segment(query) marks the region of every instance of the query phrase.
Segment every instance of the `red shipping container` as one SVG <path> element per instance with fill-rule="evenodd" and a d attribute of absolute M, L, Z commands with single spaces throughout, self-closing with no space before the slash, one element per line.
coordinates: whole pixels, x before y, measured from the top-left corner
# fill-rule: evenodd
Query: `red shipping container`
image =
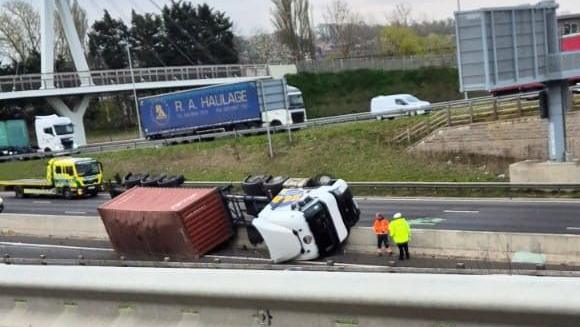
<path fill-rule="evenodd" d="M 168 256 L 172 258 L 187 259 L 198 257 L 210 251 L 233 237 L 234 232 L 229 212 L 220 194 L 217 189 L 163 188 L 146 188 L 136 187 L 101 205 L 98 209 L 114 249 L 120 254 L 129 257 L 158 256 Z"/>

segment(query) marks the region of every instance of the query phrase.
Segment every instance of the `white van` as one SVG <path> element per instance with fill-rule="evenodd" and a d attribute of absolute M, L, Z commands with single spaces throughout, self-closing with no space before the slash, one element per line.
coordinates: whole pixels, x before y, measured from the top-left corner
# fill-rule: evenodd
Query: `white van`
<path fill-rule="evenodd" d="M 392 115 L 415 115 L 419 114 L 421 115 L 429 112 L 431 107 L 431 102 L 423 101 L 409 94 L 398 94 L 396 95 L 378 96 L 373 98 L 371 101 L 371 108 L 370 112 L 378 114 L 383 112 L 386 116 L 393 117 Z M 383 117 L 379 115 L 379 119 Z"/>

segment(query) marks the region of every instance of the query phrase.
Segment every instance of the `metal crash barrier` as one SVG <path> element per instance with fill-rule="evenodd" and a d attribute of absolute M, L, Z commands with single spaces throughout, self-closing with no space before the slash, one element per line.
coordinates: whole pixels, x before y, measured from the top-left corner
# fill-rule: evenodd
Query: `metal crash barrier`
<path fill-rule="evenodd" d="M 580 279 L 493 275 L 488 276 L 432 275 L 287 271 L 226 270 L 45 266 L 23 266 L 3 265 L 0 269 L 0 326 L 347 326 L 473 326 L 474 321 L 485 325 L 527 325 L 576 326 L 580 317 Z"/>

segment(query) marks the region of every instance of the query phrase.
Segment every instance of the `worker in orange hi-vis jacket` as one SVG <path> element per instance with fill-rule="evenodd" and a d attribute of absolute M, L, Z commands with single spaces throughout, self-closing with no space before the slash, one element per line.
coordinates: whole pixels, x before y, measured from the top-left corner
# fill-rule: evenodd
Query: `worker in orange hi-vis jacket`
<path fill-rule="evenodd" d="M 377 237 L 377 254 L 382 257 L 383 253 L 383 249 L 383 244 L 385 249 L 389 255 L 392 255 L 392 250 L 389 244 L 389 221 L 380 213 L 376 213 L 374 222 L 373 227 L 375 233 Z"/>

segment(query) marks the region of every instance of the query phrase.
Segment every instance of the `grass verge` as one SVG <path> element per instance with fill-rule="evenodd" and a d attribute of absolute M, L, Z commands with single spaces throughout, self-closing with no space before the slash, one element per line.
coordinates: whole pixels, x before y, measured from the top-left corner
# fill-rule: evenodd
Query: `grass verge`
<path fill-rule="evenodd" d="M 510 160 L 479 156 L 411 154 L 403 146 L 391 143 L 392 137 L 404 128 L 423 118 L 418 117 L 391 121 L 371 121 L 343 124 L 307 129 L 292 133 L 292 142 L 286 133 L 280 133 L 273 136 L 274 159 L 269 157 L 267 137 L 263 135 L 252 136 L 235 139 L 224 139 L 208 142 L 178 145 L 158 148 L 130 150 L 98 154 L 92 156 L 103 162 L 107 179 L 116 173 L 139 172 L 183 174 L 190 180 L 207 181 L 239 181 L 249 174 L 266 173 L 275 175 L 308 176 L 325 173 L 353 181 L 445 181 L 456 182 L 479 181 L 497 181 L 498 174 L 506 174 Z M 0 164 L 0 179 L 43 177 L 44 160 L 20 162 L 9 162 Z"/>

